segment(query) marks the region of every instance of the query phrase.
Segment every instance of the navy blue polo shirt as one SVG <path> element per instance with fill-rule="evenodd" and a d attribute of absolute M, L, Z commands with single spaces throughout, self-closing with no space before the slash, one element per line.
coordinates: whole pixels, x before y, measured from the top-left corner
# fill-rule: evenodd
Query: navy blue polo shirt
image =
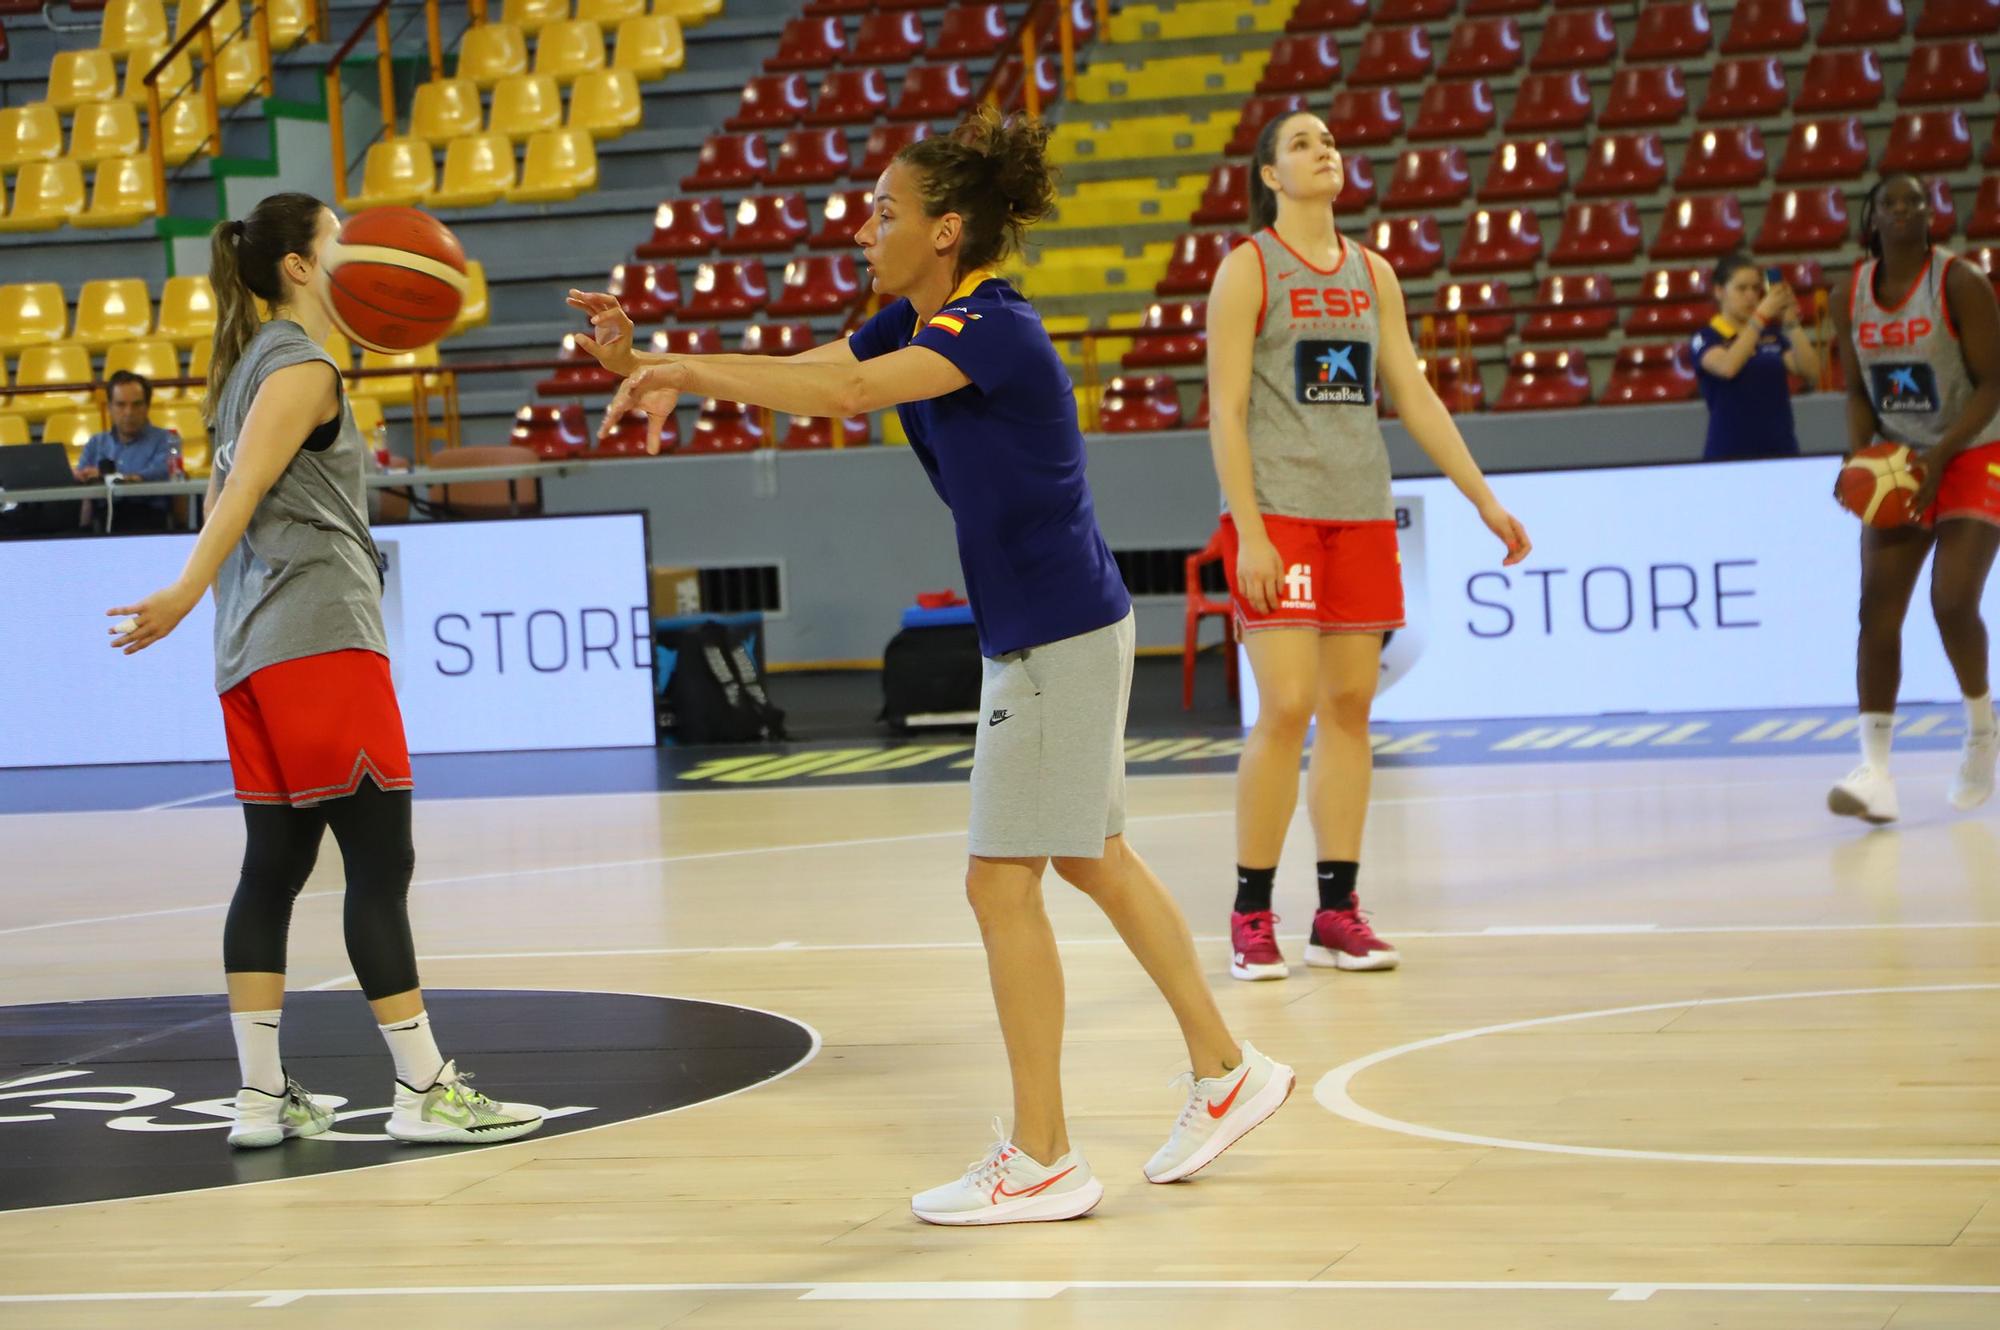
<path fill-rule="evenodd" d="M 1733 379 L 1722 379 L 1708 372 L 1700 363 L 1707 350 L 1731 345 L 1741 327 L 1719 314 L 1691 337 L 1691 353 L 1698 383 L 1709 413 L 1704 460 L 1717 460 L 1798 456 L 1800 451 L 1795 435 L 1787 370 L 1783 358 L 1788 346 L 1778 329 L 1766 327 L 1753 354 Z"/>
<path fill-rule="evenodd" d="M 1132 608 L 1129 594 L 1095 519 L 1072 383 L 1033 307 L 1005 282 L 981 271 L 970 275 L 921 330 L 907 298 L 892 302 L 850 336 L 850 349 L 862 362 L 914 344 L 944 356 L 970 380 L 968 386 L 941 397 L 897 406 L 902 427 L 937 493 L 953 514 L 960 560 L 983 654 L 990 658 L 1079 635 L 1120 622 Z"/>

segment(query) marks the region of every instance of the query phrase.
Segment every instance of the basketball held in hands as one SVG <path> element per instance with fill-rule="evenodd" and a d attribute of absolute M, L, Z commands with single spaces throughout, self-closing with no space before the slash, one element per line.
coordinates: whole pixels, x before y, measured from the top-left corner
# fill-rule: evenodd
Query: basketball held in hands
<path fill-rule="evenodd" d="M 1909 524 L 1917 517 L 1915 498 L 1924 478 L 1923 469 L 1907 446 L 1879 442 L 1861 449 L 1843 466 L 1837 481 L 1836 496 L 1841 504 L 1868 525 L 1879 528 L 1893 528 Z"/>

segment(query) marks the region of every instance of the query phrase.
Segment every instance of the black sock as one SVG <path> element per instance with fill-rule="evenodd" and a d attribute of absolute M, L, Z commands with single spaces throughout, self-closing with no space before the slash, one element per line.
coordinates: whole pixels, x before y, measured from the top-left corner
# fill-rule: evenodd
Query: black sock
<path fill-rule="evenodd" d="M 1333 860 L 1317 862 L 1317 878 L 1321 910 L 1344 910 L 1353 908 L 1358 866 L 1357 862 Z"/>
<path fill-rule="evenodd" d="M 1264 912 L 1271 910 L 1275 867 L 1258 869 L 1248 868 L 1238 865 L 1237 870 L 1237 891 L 1233 908 L 1236 913 Z"/>

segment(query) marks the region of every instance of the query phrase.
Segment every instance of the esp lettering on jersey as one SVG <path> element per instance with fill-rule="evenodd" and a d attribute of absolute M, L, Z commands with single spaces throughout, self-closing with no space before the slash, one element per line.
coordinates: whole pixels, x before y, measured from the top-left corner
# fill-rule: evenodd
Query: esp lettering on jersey
<path fill-rule="evenodd" d="M 1940 404 L 1936 375 L 1932 366 L 1922 362 L 1878 362 L 1867 366 L 1874 405 L 1880 415 L 1920 414 L 1938 411 Z"/>
<path fill-rule="evenodd" d="M 1307 405 L 1362 406 L 1374 407 L 1374 380 L 1372 360 L 1373 345 L 1361 341 L 1300 339 L 1294 350 L 1296 401 Z"/>
<path fill-rule="evenodd" d="M 1914 345 L 1934 330 L 1931 320 L 1922 316 L 1903 319 L 1879 321 L 1863 320 L 1856 325 L 1855 334 L 1858 347 L 1870 350 Z"/>
<path fill-rule="evenodd" d="M 1289 293 L 1289 312 L 1294 323 L 1322 319 L 1360 317 L 1373 307 L 1370 293 L 1362 289 L 1333 287 L 1323 288 L 1295 287 Z"/>

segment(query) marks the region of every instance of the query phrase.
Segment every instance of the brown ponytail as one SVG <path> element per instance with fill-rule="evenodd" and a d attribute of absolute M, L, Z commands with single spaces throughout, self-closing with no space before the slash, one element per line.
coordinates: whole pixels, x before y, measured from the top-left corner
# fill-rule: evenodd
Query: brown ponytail
<path fill-rule="evenodd" d="M 312 253 L 324 203 L 304 193 L 278 193 L 261 201 L 247 219 L 221 222 L 212 230 L 210 280 L 217 303 L 217 323 L 213 339 L 203 416 L 209 428 L 214 430 L 221 388 L 262 324 L 256 299 L 275 309 L 284 290 L 279 268 L 286 255 Z"/>
<path fill-rule="evenodd" d="M 1023 115 L 1004 116 L 993 106 L 981 105 L 949 135 L 916 141 L 900 150 L 896 158 L 919 173 L 922 205 L 928 217 L 959 213 L 964 223 L 958 256 L 958 275 L 995 265 L 1020 249 L 1027 229 L 1051 213 L 1055 202 L 1056 173 L 1045 157 L 1050 130 L 1041 120 Z"/>

